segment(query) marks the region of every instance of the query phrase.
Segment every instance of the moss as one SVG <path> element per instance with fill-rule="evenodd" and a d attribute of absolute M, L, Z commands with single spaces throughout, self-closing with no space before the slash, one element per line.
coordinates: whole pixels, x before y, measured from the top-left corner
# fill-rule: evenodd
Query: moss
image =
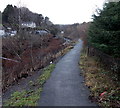
<path fill-rule="evenodd" d="M 18 91 L 14 92 L 11 96 L 11 98 L 6 101 L 4 105 L 5 106 L 35 106 L 38 104 L 36 103 L 39 98 L 40 98 L 40 94 L 42 90 L 42 88 L 39 88 L 39 89 L 32 91 L 28 90 L 30 91 L 19 91 L 21 92 Z"/>
<path fill-rule="evenodd" d="M 55 67 L 55 64 L 50 64 L 46 69 L 45 67 L 44 72 L 37 80 L 37 84 L 42 85 L 46 82 L 46 80 L 50 77 L 51 73 Z"/>

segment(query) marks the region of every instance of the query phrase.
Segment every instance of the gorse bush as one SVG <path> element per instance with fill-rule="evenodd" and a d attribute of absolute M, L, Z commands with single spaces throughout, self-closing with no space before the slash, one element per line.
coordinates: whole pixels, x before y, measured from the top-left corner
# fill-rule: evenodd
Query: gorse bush
<path fill-rule="evenodd" d="M 108 54 L 114 57 L 120 58 L 120 2 L 111 2 L 109 3 L 105 3 L 104 8 L 103 6 L 103 10 L 99 10 L 97 11 L 97 15 L 94 14 L 93 17 L 93 22 L 92 22 L 90 27 L 89 30 L 89 39 L 88 39 L 90 44 L 91 44 L 95 47 Z"/>

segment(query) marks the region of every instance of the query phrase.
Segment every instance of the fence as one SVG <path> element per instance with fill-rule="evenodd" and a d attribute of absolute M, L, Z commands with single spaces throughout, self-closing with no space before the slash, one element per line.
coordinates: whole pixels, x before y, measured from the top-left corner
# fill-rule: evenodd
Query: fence
<path fill-rule="evenodd" d="M 109 70 L 118 74 L 119 76 L 120 74 L 120 59 L 116 58 L 114 58 L 106 54 L 92 46 L 88 46 L 87 54 L 90 56 L 94 56 L 98 58 L 99 60 L 103 65 L 105 69 Z"/>

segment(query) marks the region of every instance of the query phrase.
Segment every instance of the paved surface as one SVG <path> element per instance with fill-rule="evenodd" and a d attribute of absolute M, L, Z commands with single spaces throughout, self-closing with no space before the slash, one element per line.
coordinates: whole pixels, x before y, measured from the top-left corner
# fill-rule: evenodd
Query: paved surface
<path fill-rule="evenodd" d="M 41 95 L 41 99 L 38 101 L 38 105 L 41 106 L 96 106 L 96 104 L 92 103 L 91 102 L 88 98 L 89 94 L 88 88 L 83 84 L 84 79 L 81 75 L 80 77 L 80 71 L 78 63 L 79 61 L 80 56 L 80 52 L 82 48 L 82 41 L 80 40 L 78 44 L 68 53 L 56 64 L 56 68 L 55 69 L 52 73 L 50 79 L 48 79 L 44 86 L 43 91 Z"/>

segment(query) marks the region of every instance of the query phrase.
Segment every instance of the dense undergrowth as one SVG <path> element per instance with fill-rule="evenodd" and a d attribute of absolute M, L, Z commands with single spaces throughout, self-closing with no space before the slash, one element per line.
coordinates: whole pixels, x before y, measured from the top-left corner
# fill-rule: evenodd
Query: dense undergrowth
<path fill-rule="evenodd" d="M 26 77 L 31 75 L 34 74 L 34 71 L 44 67 L 49 64 L 50 61 L 52 61 L 57 58 L 59 52 L 62 53 L 62 52 L 67 46 L 68 45 L 63 45 L 64 41 L 63 39 L 57 38 L 57 39 L 55 38 L 51 35 L 43 35 L 45 36 L 34 35 L 30 36 L 32 35 L 24 33 L 19 36 L 9 37 L 7 37 L 2 39 L 2 44 L 3 42 L 2 49 L 2 57 L 7 58 L 2 60 L 2 64 L 3 70 L 2 68 L 3 86 L 2 88 L 4 92 L 10 85 L 12 85 L 20 79 L 24 77 L 26 78 Z M 12 60 L 9 60 L 10 59 Z"/>
<path fill-rule="evenodd" d="M 108 108 L 120 107 L 120 82 L 117 78 L 117 75 L 116 74 L 104 69 L 101 65 L 97 58 L 95 57 L 94 57 L 86 56 L 88 55 L 84 52 L 83 52 L 80 58 L 80 67 L 83 71 L 83 74 L 85 78 L 85 83 L 88 87 L 88 89 L 89 87 L 91 92 L 90 97 L 90 99 L 94 100 L 92 101 L 97 101 L 99 105 L 103 107 Z"/>

